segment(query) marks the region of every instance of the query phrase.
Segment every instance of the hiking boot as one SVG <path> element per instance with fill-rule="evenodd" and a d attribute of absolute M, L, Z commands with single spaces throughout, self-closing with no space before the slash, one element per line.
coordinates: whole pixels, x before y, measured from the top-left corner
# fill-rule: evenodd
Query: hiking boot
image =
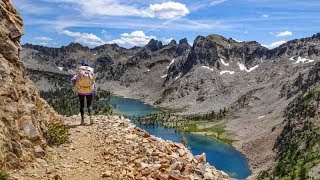
<path fill-rule="evenodd" d="M 84 119 L 82 117 L 80 125 L 85 125 Z"/>
<path fill-rule="evenodd" d="M 90 125 L 93 125 L 94 123 L 93 119 L 90 115 Z"/>

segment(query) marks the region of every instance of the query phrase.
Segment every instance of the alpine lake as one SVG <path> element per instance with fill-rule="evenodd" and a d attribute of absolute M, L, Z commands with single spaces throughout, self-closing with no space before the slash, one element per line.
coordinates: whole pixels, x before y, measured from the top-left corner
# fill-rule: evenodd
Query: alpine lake
<path fill-rule="evenodd" d="M 161 126 L 151 125 L 142 125 L 137 121 L 133 121 L 137 126 L 145 130 L 150 134 L 161 138 L 165 140 L 169 140 L 175 142 L 184 143 L 191 151 L 195 155 L 202 154 L 203 152 L 206 154 L 207 162 L 214 166 L 216 169 L 221 170 L 228 174 L 231 178 L 238 179 L 244 179 L 248 177 L 251 173 L 246 157 L 243 155 L 232 146 L 206 136 L 191 134 L 178 131 L 174 128 L 165 128 Z M 160 111 L 160 109 L 144 103 L 138 100 L 114 96 L 107 102 L 113 106 L 116 114 L 124 115 L 128 117 L 133 116 L 141 116 L 146 115 L 151 113 L 155 113 Z"/>

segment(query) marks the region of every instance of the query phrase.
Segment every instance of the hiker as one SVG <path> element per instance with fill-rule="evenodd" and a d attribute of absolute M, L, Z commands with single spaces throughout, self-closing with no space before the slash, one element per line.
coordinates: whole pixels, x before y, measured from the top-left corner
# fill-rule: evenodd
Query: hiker
<path fill-rule="evenodd" d="M 80 125 L 84 125 L 84 101 L 86 98 L 88 112 L 90 117 L 90 125 L 94 124 L 93 123 L 92 115 L 93 113 L 92 103 L 93 97 L 96 91 L 96 88 L 94 78 L 94 69 L 88 65 L 88 63 L 84 61 L 82 61 L 80 67 L 78 67 L 76 75 L 74 75 L 72 79 L 71 79 L 73 87 L 78 94 L 80 105 L 81 121 Z"/>

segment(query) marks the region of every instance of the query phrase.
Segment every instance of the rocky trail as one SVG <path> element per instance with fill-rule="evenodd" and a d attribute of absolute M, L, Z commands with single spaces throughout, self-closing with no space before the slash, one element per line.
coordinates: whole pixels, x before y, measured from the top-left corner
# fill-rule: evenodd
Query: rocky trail
<path fill-rule="evenodd" d="M 146 132 L 137 127 L 127 119 L 117 116 L 94 116 L 95 125 L 91 126 L 79 126 L 79 116 L 68 117 L 66 121 L 69 127 L 69 142 L 63 145 L 56 147 L 49 147 L 45 150 L 47 155 L 41 158 L 37 158 L 35 162 L 23 169 L 17 170 L 11 173 L 13 179 L 67 179 L 69 180 L 74 179 L 78 180 L 85 179 L 108 179 L 112 180 L 123 179 L 164 179 L 211 179 L 229 179 L 226 174 L 217 170 L 206 162 L 206 155 L 193 156 L 187 148 L 179 143 L 172 143 L 150 135 Z"/>

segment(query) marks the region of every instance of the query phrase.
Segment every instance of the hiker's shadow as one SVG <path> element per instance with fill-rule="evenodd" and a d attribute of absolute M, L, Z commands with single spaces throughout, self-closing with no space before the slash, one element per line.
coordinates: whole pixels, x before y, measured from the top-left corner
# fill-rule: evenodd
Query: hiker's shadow
<path fill-rule="evenodd" d="M 84 126 L 79 124 L 74 124 L 72 125 L 68 125 L 68 127 L 69 129 L 76 128 L 80 126 Z"/>
<path fill-rule="evenodd" d="M 88 124 L 81 124 L 83 125 L 79 124 L 72 124 L 74 125 L 70 125 L 66 126 L 70 129 L 75 128 L 82 126 L 91 126 Z"/>

